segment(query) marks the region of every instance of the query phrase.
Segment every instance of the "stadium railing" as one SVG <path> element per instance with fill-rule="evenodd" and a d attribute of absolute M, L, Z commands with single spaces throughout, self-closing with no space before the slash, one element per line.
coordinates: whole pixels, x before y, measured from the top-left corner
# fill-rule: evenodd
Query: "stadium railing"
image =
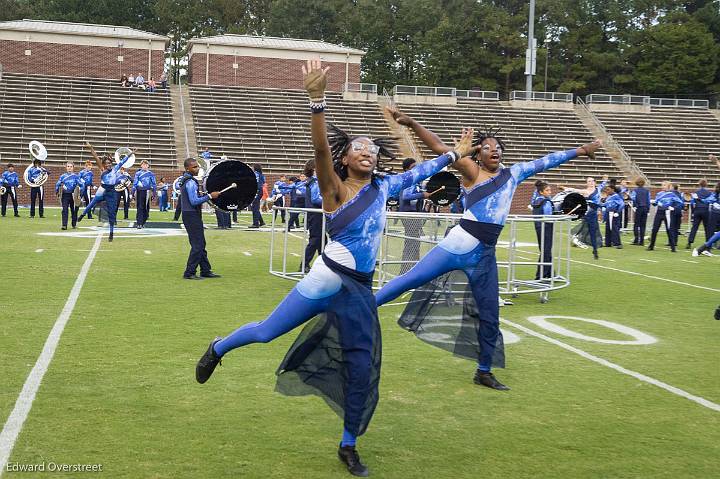
<path fill-rule="evenodd" d="M 367 83 L 346 83 L 344 91 L 365 93 L 369 93 L 376 94 L 378 90 L 377 89 L 377 84 Z"/>
<path fill-rule="evenodd" d="M 591 94 L 586 96 L 585 103 L 589 104 L 594 103 L 616 104 L 627 105 L 650 105 L 650 96 L 630 95 L 622 95 L 600 94 Z"/>
<path fill-rule="evenodd" d="M 558 102 L 573 103 L 573 93 L 553 92 L 538 92 L 534 91 L 529 93 L 523 90 L 513 90 L 510 95 L 510 100 L 533 101 L 545 101 Z"/>
<path fill-rule="evenodd" d="M 678 108 L 684 108 L 709 109 L 709 100 L 680 99 L 663 98 L 650 98 L 650 105 L 653 107 Z"/>

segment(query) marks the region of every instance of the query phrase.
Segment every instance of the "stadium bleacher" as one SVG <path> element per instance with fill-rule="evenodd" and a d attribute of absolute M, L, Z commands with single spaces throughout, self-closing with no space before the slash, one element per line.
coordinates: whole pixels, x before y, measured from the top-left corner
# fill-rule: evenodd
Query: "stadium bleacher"
<path fill-rule="evenodd" d="M 310 118 L 306 92 L 299 90 L 286 90 L 243 87 L 225 87 L 190 85 L 190 93 L 197 144 L 200 150 L 208 147 L 215 156 L 225 155 L 249 163 L 261 163 L 266 171 L 273 173 L 300 172 L 305 162 L 314 157 L 310 136 Z M 344 101 L 340 93 L 327 92 L 328 109 L 326 113 L 329 121 L 352 134 L 368 134 L 374 136 L 391 136 L 390 132 L 376 102 Z"/>
<path fill-rule="evenodd" d="M 557 109 L 538 109 L 511 107 L 496 101 L 482 101 L 458 99 L 457 106 L 439 105 L 398 104 L 402 110 L 439 135 L 443 141 L 450 144 L 452 140 L 465 125 L 477 128 L 501 128 L 500 135 L 505 141 L 507 150 L 503 156 L 503 162 L 507 165 L 539 158 L 550 152 L 576 147 L 592 140 L 592 135 L 577 116 L 573 110 Z M 582 184 L 587 176 L 600 177 L 604 174 L 619 177 L 624 176 L 606 153 L 602 152 L 593 160 L 585 158 L 567 163 L 537 177 L 556 184 Z M 425 158 L 431 157 L 432 153 L 417 140 Z"/>
<path fill-rule="evenodd" d="M 654 185 L 666 179 L 676 182 L 685 187 L 694 187 L 699 179 L 706 178 L 713 183 L 720 179 L 716 164 L 707 160 L 708 155 L 720 153 L 720 121 L 706 109 L 678 109 L 654 108 L 649 112 L 610 112 L 594 111 L 595 115 L 622 146 Z"/>
<path fill-rule="evenodd" d="M 29 162 L 28 143 L 33 140 L 41 141 L 48 150 L 48 165 L 59 164 L 68 161 L 81 162 L 90 158 L 83 145 L 87 140 L 100 152 L 113 153 L 119 146 L 128 146 L 139 149 L 138 156 L 152 161 L 154 167 L 176 167 L 177 161 L 173 129 L 172 110 L 169 91 L 160 89 L 154 93 L 120 87 L 119 81 L 111 80 L 4 73 L 0 85 L 0 149 L 3 161 Z"/>

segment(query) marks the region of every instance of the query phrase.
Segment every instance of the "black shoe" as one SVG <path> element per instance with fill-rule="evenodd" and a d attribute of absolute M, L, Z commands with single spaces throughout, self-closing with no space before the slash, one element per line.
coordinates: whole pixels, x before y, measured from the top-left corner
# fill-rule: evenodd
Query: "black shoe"
<path fill-rule="evenodd" d="M 45 218 L 44 215 L 40 215 L 39 217 L 41 218 Z"/>
<path fill-rule="evenodd" d="M 691 243 L 688 243 L 685 248 L 687 250 L 692 249 Z"/>
<path fill-rule="evenodd" d="M 210 344 L 207 350 L 199 360 L 196 366 L 196 379 L 198 383 L 203 384 L 208 380 L 213 373 L 217 365 L 221 363 L 221 358 L 214 353 L 213 346 L 223 338 L 216 337 Z"/>
<path fill-rule="evenodd" d="M 720 307 L 719 305 L 715 312 L 714 316 L 716 320 L 720 320 Z"/>
<path fill-rule="evenodd" d="M 653 246 L 649 246 L 645 249 L 648 251 L 654 251 L 654 247 Z"/>
<path fill-rule="evenodd" d="M 194 280 L 202 280 L 203 278 L 194 274 L 192 275 L 183 275 L 183 279 Z"/>
<path fill-rule="evenodd" d="M 361 462 L 360 457 L 355 447 L 356 446 L 340 446 L 338 450 L 338 458 L 346 465 L 348 470 L 352 475 L 362 477 L 369 477 L 369 469 Z"/>
<path fill-rule="evenodd" d="M 618 245 L 614 247 L 617 249 L 623 249 L 623 246 L 622 245 Z"/>
<path fill-rule="evenodd" d="M 511 389 L 498 381 L 492 373 L 488 372 L 483 372 L 477 369 L 473 381 L 476 385 L 482 385 L 493 389 L 503 391 Z"/>
<path fill-rule="evenodd" d="M 599 259 L 598 251 L 596 250 L 593 251 L 593 256 L 595 260 Z"/>
<path fill-rule="evenodd" d="M 199 275 L 203 278 L 221 278 L 222 276 L 211 271 L 207 273 L 202 273 Z"/>
<path fill-rule="evenodd" d="M 111 231 L 108 238 L 108 241 L 111 242 L 113 241 L 113 237 L 114 233 Z"/>
<path fill-rule="evenodd" d="M 62 225 L 61 230 L 67 230 L 67 226 L 63 226 Z"/>
<path fill-rule="evenodd" d="M 82 215 L 78 216 L 77 221 L 78 223 L 82 221 L 84 219 L 85 215 L 84 214 L 80 214 Z M 91 218 L 89 217 L 88 217 L 89 219 Z"/>
<path fill-rule="evenodd" d="M 247 228 L 256 229 L 260 227 L 260 225 L 256 225 L 254 224 L 250 226 Z"/>
<path fill-rule="evenodd" d="M 20 217 L 20 215 L 16 213 L 15 215 L 14 213 L 14 217 Z"/>

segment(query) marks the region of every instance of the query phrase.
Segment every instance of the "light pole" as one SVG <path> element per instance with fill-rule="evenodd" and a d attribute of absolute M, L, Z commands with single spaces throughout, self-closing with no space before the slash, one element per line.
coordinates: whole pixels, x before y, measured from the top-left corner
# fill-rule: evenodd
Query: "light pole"
<path fill-rule="evenodd" d="M 525 70 L 526 78 L 526 89 L 527 99 L 530 100 L 532 91 L 532 78 L 535 73 L 536 61 L 536 42 L 534 38 L 534 20 L 535 0 L 530 0 L 529 11 L 528 42 L 528 46 L 526 52 L 526 66 Z"/>

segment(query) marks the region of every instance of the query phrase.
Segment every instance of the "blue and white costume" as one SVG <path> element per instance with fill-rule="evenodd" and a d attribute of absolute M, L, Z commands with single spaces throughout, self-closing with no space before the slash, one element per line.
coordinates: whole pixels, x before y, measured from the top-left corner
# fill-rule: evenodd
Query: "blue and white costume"
<path fill-rule="evenodd" d="M 149 216 L 152 198 L 156 195 L 157 184 L 155 175 L 149 170 L 140 169 L 136 173 L 133 180 L 132 194 L 136 194 L 136 222 L 138 226 L 143 226 L 146 222 Z"/>
<path fill-rule="evenodd" d="M 62 227 L 66 229 L 68 221 L 68 212 L 69 210 L 72 221 L 72 225 L 74 229 L 77 221 L 77 206 L 74 201 L 73 193 L 76 188 L 80 187 L 82 183 L 78 174 L 72 172 L 68 172 L 61 175 L 55 186 L 56 194 L 61 192 L 62 218 Z"/>
<path fill-rule="evenodd" d="M 30 217 L 35 217 L 35 206 L 38 202 L 40 218 L 44 216 L 44 184 L 39 186 L 31 186 L 30 193 L 31 198 L 30 209 Z M 44 173 L 47 174 L 47 170 L 40 166 L 33 165 L 28 170 L 28 179 L 30 183 L 36 183 L 38 177 Z"/>
<path fill-rule="evenodd" d="M 576 157 L 576 149 L 551 154 L 537 160 L 516 164 L 509 168 L 501 168 L 497 175 L 468 189 L 463 187 L 465 198 L 465 210 L 459 225 L 452 228 L 447 236 L 425 256 L 407 273 L 392 280 L 375 295 L 378 306 L 393 300 L 406 291 L 417 288 L 444 274 L 454 270 L 461 270 L 467 275 L 478 311 L 480 323 L 477 338 L 480 348 L 478 363 L 479 369 L 484 372 L 490 371 L 499 334 L 498 276 L 495 254 L 495 246 L 510 210 L 513 195 L 519 183 L 531 176 L 559 165 Z"/>
<path fill-rule="evenodd" d="M 379 332 L 376 309 L 370 286 L 376 258 L 386 220 L 385 206 L 387 198 L 439 171 L 450 163 L 452 156 L 448 154 L 421 164 L 407 173 L 379 178 L 375 177 L 352 198 L 333 213 L 325 213 L 330 240 L 322 257 L 317 259 L 309 272 L 292 290 L 265 321 L 246 324 L 214 345 L 215 355 L 222 356 L 234 349 L 253 343 L 268 342 L 306 322 L 314 316 L 324 312 L 339 319 L 335 325 L 342 330 L 339 339 L 344 359 L 353 366 L 346 369 L 351 377 L 347 378 L 343 404 L 337 404 L 338 409 L 344 409 L 345 436 L 353 438 L 363 433 L 372 415 L 377 398 L 373 391 L 371 380 L 371 357 L 379 344 L 373 337 Z M 286 357 L 278 382 L 279 388 L 289 368 Z M 311 329 L 318 323 L 311 323 L 306 327 Z M 298 352 L 294 347 L 288 357 Z M 300 338 L 306 338 L 305 329 Z"/>
<path fill-rule="evenodd" d="M 122 161 L 114 165 L 111 169 L 103 171 L 101 175 L 101 187 L 98 188 L 93 199 L 83 212 L 82 215 L 87 215 L 95 206 L 99 202 L 105 200 L 111 236 L 113 234 L 115 224 L 117 223 L 116 219 L 118 204 L 118 193 L 115 189 L 115 185 L 119 183 L 121 178 L 125 176 L 120 170 L 129 156 L 125 156 Z"/>
<path fill-rule="evenodd" d="M 5 186 L 6 190 L 5 194 L 1 195 L 0 201 L 1 203 L 1 212 L 2 216 L 5 216 L 8 196 L 10 197 L 13 204 L 14 212 L 14 216 L 19 216 L 18 211 L 17 194 L 16 189 L 19 185 L 19 180 L 17 172 L 7 170 L 0 175 L 0 185 Z"/>
<path fill-rule="evenodd" d="M 86 206 L 90 204 L 90 200 L 94 178 L 94 174 L 91 168 L 86 168 L 77 173 L 81 181 L 81 189 L 82 193 L 81 196 Z M 92 218 L 89 214 L 87 218 Z"/>
<path fill-rule="evenodd" d="M 657 206 L 652 228 L 649 249 L 653 249 L 655 244 L 657 234 L 662 223 L 664 222 L 672 251 L 676 251 L 676 237 L 674 231 L 676 226 L 677 216 L 672 213 L 677 208 L 681 209 L 684 205 L 682 199 L 672 191 L 659 191 L 652 203 Z"/>
<path fill-rule="evenodd" d="M 602 204 L 604 209 L 604 219 L 606 223 L 605 238 L 605 246 L 608 247 L 621 245 L 620 235 L 621 223 L 621 214 L 625 207 L 623 197 L 618 193 L 614 193 L 606 198 Z"/>

